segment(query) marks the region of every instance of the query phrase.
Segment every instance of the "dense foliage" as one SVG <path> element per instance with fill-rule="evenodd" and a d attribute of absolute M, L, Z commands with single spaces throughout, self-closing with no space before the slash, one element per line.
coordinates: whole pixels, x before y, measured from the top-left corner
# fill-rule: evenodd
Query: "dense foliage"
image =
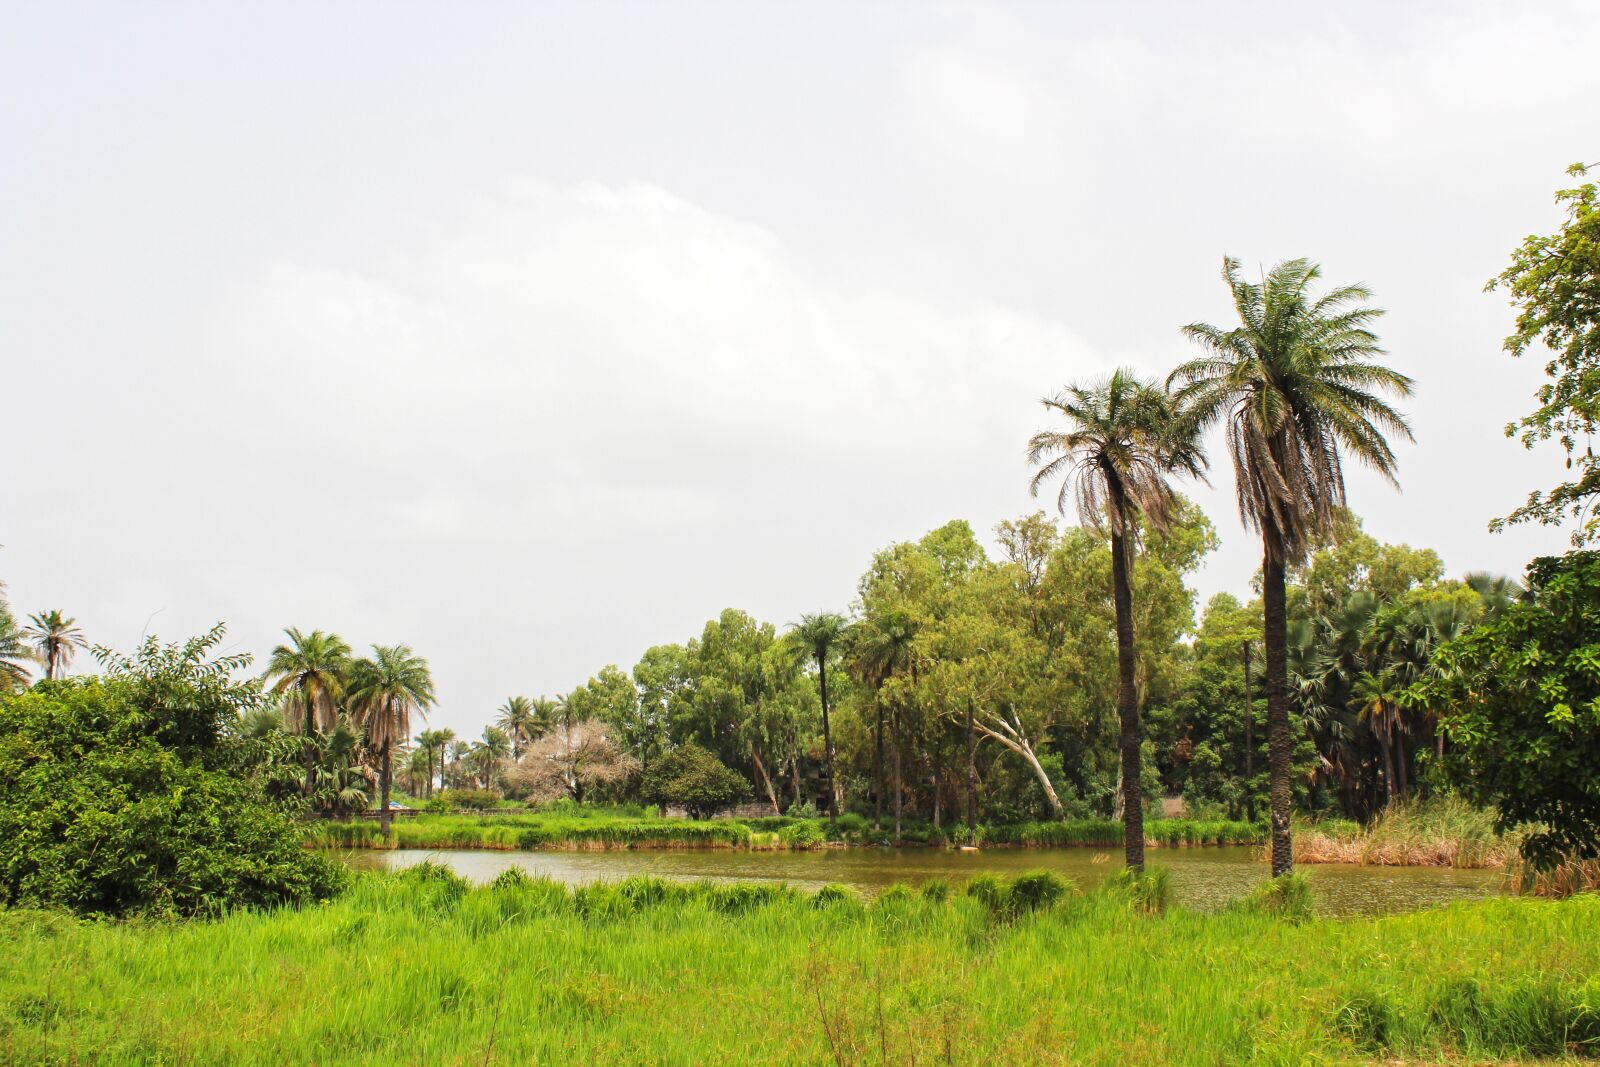
<path fill-rule="evenodd" d="M 750 796 L 750 783 L 700 746 L 690 743 L 657 760 L 645 774 L 639 790 L 642 799 L 663 808 L 674 806 L 683 808 L 693 818 L 704 818 L 734 805 Z"/>
<path fill-rule="evenodd" d="M 1439 671 L 1426 690 L 1431 699 L 1450 708 L 1442 729 L 1463 758 L 1450 764 L 1459 787 L 1483 802 L 1497 806 L 1503 825 L 1531 822 L 1538 827 L 1524 839 L 1523 852 L 1538 864 L 1550 865 L 1564 856 L 1600 855 L 1600 640 L 1600 552 L 1582 552 L 1536 560 L 1527 571 L 1533 602 L 1512 605 L 1491 622 L 1440 648 Z"/>
<path fill-rule="evenodd" d="M 83 914 L 119 916 L 136 913 L 195 915 L 237 907 L 326 899 L 343 885 L 343 871 L 327 859 L 303 850 L 299 831 L 267 796 L 262 778 L 251 769 L 266 755 L 236 731 L 240 713 L 258 701 L 257 687 L 235 681 L 236 658 L 209 658 L 221 635 L 221 628 L 179 647 L 148 640 L 130 660 L 104 654 L 105 678 L 41 683 L 24 694 L 0 697 L 0 857 L 0 900 L 9 905 L 62 906 Z"/>

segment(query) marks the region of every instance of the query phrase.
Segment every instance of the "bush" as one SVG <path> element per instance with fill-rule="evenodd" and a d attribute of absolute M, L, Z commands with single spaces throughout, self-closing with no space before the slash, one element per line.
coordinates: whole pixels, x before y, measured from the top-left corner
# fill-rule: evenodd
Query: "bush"
<path fill-rule="evenodd" d="M 500 795 L 492 791 L 479 789 L 448 789 L 440 792 L 428 805 L 431 810 L 439 810 L 468 809 L 480 811 L 493 809 L 502 801 Z"/>
<path fill-rule="evenodd" d="M 147 642 L 136 660 L 113 663 L 110 678 L 48 682 L 0 700 L 0 905 L 59 906 L 84 915 L 199 915 L 245 906 L 286 904 L 333 897 L 348 883 L 343 867 L 302 847 L 302 834 L 265 794 L 262 776 L 252 771 L 247 743 L 230 738 L 225 730 L 256 697 L 256 690 L 229 680 L 229 661 L 207 661 L 207 652 L 221 637 L 221 629 L 181 647 Z"/>
<path fill-rule="evenodd" d="M 648 802 L 662 806 L 682 806 L 692 817 L 703 818 L 728 808 L 749 796 L 752 788 L 743 777 L 723 764 L 713 754 L 694 744 L 686 744 L 653 763 L 641 781 L 640 795 Z"/>
<path fill-rule="evenodd" d="M 779 841 L 792 849 L 808 849 L 821 847 L 826 841 L 825 831 L 816 823 L 808 822 L 797 822 L 782 829 L 778 832 Z"/>

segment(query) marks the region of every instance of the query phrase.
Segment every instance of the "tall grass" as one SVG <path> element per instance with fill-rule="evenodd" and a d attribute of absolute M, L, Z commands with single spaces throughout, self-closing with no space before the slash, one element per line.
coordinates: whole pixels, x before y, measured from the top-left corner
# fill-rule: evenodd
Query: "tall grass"
<path fill-rule="evenodd" d="M 1508 898 L 1383 919 L 1289 923 L 1253 907 L 1207 915 L 1133 908 L 1125 887 L 1082 895 L 1050 875 L 970 882 L 963 891 L 893 889 L 869 905 L 845 888 L 806 895 L 779 885 L 679 884 L 648 878 L 570 888 L 514 872 L 474 889 L 442 867 L 361 876 L 350 894 L 329 905 L 182 924 L 90 924 L 39 912 L 0 912 L 0 1062 L 305 1064 L 309 1063 L 952 1063 L 1199 1064 L 1506 1057 L 1600 1052 L 1600 896 L 1556 902 Z"/>
<path fill-rule="evenodd" d="M 1123 824 L 1114 820 L 1078 820 L 985 827 L 982 838 L 984 844 L 1035 847 L 1083 846 L 1088 847 L 1113 847 L 1123 843 Z M 1265 830 L 1260 824 L 1221 820 L 1186 820 L 1152 819 L 1144 823 L 1146 845 L 1174 847 L 1193 846 L 1255 845 L 1265 842 Z"/>
<path fill-rule="evenodd" d="M 1500 868 L 1515 858 L 1520 842 L 1519 835 L 1502 835 L 1494 828 L 1494 813 L 1471 805 L 1461 799 L 1447 796 L 1389 807 L 1366 828 L 1348 821 L 1315 823 L 1297 829 L 1294 836 L 1294 861 L 1305 863 L 1333 862 L 1385 866 L 1434 866 L 1464 868 Z"/>

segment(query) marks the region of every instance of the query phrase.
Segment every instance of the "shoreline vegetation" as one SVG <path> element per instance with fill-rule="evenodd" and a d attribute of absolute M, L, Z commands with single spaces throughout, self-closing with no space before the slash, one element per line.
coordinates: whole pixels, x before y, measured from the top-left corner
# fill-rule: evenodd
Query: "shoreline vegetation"
<path fill-rule="evenodd" d="M 777 816 L 736 819 L 661 819 L 626 807 L 618 809 L 560 810 L 554 813 L 487 811 L 477 814 L 422 814 L 394 822 L 389 844 L 373 819 L 317 822 L 306 829 L 309 847 L 337 849 L 406 849 L 526 851 L 677 850 L 716 849 L 770 851 L 891 846 L 893 837 L 887 829 L 875 830 L 859 813 L 842 816 L 832 831 L 826 819 Z M 1394 807 L 1369 825 L 1323 821 L 1295 828 L 1295 863 L 1502 869 L 1515 864 L 1521 834 L 1498 834 L 1491 814 L 1454 799 Z M 977 827 L 981 848 L 1115 848 L 1123 844 L 1123 826 L 1118 821 L 1089 819 Z M 1157 819 L 1144 822 L 1144 843 L 1152 848 L 1265 846 L 1267 833 L 1261 824 L 1230 820 Z M 965 825 L 936 828 L 919 824 L 906 827 L 904 847 L 958 847 L 969 841 Z"/>
<path fill-rule="evenodd" d="M 1090 893 L 1047 873 L 890 889 L 869 904 L 842 886 L 808 894 L 780 884 L 675 883 L 645 876 L 572 888 L 512 871 L 479 888 L 431 862 L 399 873 L 363 873 L 348 892 L 325 905 L 232 912 L 212 921 L 108 923 L 77 920 L 60 911 L 0 911 L 0 1060 L 19 1062 L 387 1063 L 392 1062 L 951 1062 L 1196 1063 L 1560 1057 L 1600 1053 L 1600 896 L 1560 902 L 1502 898 L 1383 918 L 1335 921 L 1311 918 L 1305 877 L 1272 880 L 1220 913 L 1168 908 L 1166 879 L 1121 872 Z M 337 1010 L 307 1011 L 306 989 Z M 1160 990 L 1159 996 L 1128 997 L 1127 989 Z"/>

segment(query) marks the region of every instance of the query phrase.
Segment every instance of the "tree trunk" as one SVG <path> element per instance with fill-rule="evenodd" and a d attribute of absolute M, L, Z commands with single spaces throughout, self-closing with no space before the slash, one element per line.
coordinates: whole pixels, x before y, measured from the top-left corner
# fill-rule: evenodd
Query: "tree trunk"
<path fill-rule="evenodd" d="M 380 787 L 381 796 L 380 819 L 380 827 L 386 845 L 391 840 L 391 813 L 389 809 L 391 785 L 391 745 L 386 741 L 382 749 Z"/>
<path fill-rule="evenodd" d="M 1385 808 L 1393 805 L 1396 796 L 1395 781 L 1395 769 L 1391 742 L 1386 728 L 1383 732 L 1379 732 L 1377 736 L 1383 761 L 1385 793 Z"/>
<path fill-rule="evenodd" d="M 773 810 L 774 815 L 781 815 L 781 810 L 777 801 L 771 780 L 761 758 L 758 746 L 752 742 L 751 749 L 752 759 Z"/>
<path fill-rule="evenodd" d="M 1409 778 L 1403 732 L 1395 728 L 1394 716 L 1390 718 L 1390 729 L 1393 739 L 1392 744 L 1397 778 L 1398 794 L 1399 798 L 1402 802 L 1407 798 L 1409 791 Z"/>
<path fill-rule="evenodd" d="M 1245 639 L 1242 646 L 1242 652 L 1244 679 L 1245 776 L 1245 813 L 1248 821 L 1254 823 L 1256 818 L 1253 789 L 1253 766 L 1254 748 L 1253 725 L 1253 698 L 1251 690 L 1250 665 L 1250 639 Z"/>
<path fill-rule="evenodd" d="M 1131 584 L 1128 563 L 1132 551 L 1125 534 L 1114 530 L 1111 541 L 1119 684 L 1118 707 L 1119 712 L 1125 858 L 1125 866 L 1142 873 L 1144 866 L 1144 834 L 1143 830 L 1140 717 L 1135 686 L 1135 660 Z"/>
<path fill-rule="evenodd" d="M 797 806 L 801 804 L 802 798 L 802 785 L 799 768 L 798 740 L 796 753 L 791 758 L 791 783 L 793 795 L 791 806 Z"/>
<path fill-rule="evenodd" d="M 941 828 L 942 824 L 941 810 L 943 801 L 943 778 L 941 768 L 940 747 L 936 733 L 936 740 L 931 753 L 933 782 L 933 800 L 932 821 L 933 827 L 937 830 Z"/>
<path fill-rule="evenodd" d="M 819 676 L 824 732 L 826 768 L 828 783 L 828 797 L 830 828 L 836 826 L 838 803 L 838 791 L 835 773 L 835 755 L 831 734 L 826 669 L 826 654 L 818 654 L 817 659 L 819 670 Z"/>
<path fill-rule="evenodd" d="M 1264 635 L 1265 647 L 1271 819 L 1270 831 L 1272 876 L 1276 877 L 1292 871 L 1290 752 L 1291 744 L 1288 710 L 1285 564 L 1267 550 L 1263 565 Z"/>
<path fill-rule="evenodd" d="M 976 824 L 976 804 L 977 776 L 975 763 L 976 741 L 974 722 L 973 702 L 969 696 L 967 704 L 967 787 L 966 808 L 969 842 L 970 847 L 977 847 Z"/>
<path fill-rule="evenodd" d="M 903 795 L 901 719 L 900 710 L 897 706 L 892 715 L 892 725 L 894 736 L 893 760 L 894 778 L 893 810 L 894 814 L 894 842 L 897 847 L 901 844 L 902 832 L 902 809 Z"/>
<path fill-rule="evenodd" d="M 314 794 L 316 766 L 314 705 L 308 695 L 302 690 L 305 714 L 305 736 L 307 747 L 306 765 L 307 767 L 305 793 L 308 799 Z"/>
<path fill-rule="evenodd" d="M 885 787 L 883 772 L 883 739 L 884 725 L 881 698 L 880 694 L 874 694 L 874 701 L 876 713 L 874 771 L 874 829 L 881 831 L 882 825 L 882 803 Z"/>

